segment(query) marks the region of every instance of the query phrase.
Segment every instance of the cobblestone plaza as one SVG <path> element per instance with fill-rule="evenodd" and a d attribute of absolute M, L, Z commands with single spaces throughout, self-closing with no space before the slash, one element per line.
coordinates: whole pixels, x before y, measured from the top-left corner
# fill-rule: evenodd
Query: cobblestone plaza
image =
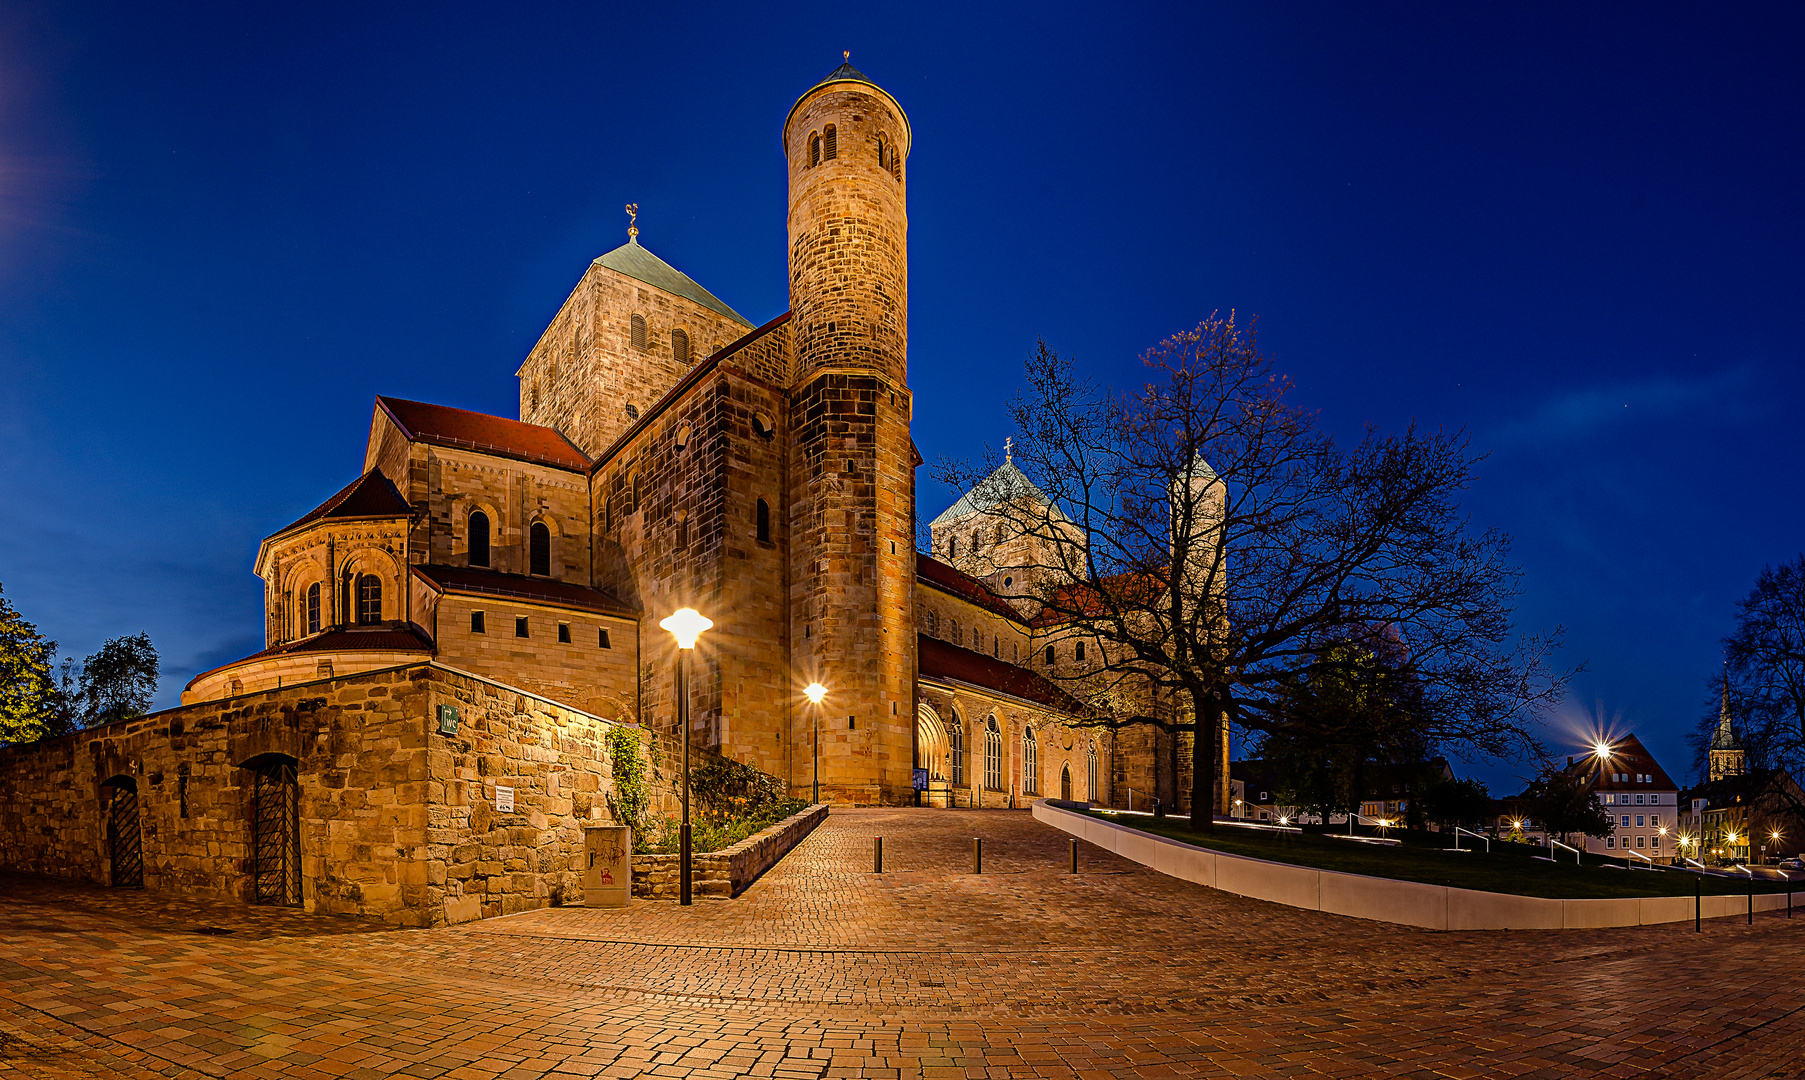
<path fill-rule="evenodd" d="M 434 930 L 394 930 L 363 920 L 5 878 L 0 887 L 0 1078 L 91 1076 L 354 1078 L 798 1077 L 1357 1076 L 1796 1076 L 1805 1036 L 1798 938 L 1805 925 L 1779 914 L 1711 923 L 1593 931 L 1435 933 L 1278 907 L 1175 881 L 1087 846 L 1078 876 L 1067 874 L 1068 838 L 1016 811 L 840 810 L 737 901 L 639 902 L 625 910 L 554 908 Z M 885 875 L 870 874 L 872 836 L 885 836 Z M 985 838 L 984 874 L 971 874 L 971 837 Z"/>

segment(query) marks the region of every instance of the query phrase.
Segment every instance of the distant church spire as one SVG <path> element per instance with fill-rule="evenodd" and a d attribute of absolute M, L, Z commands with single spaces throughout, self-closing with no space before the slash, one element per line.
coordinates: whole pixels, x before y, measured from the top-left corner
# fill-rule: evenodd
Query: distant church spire
<path fill-rule="evenodd" d="M 1709 745 L 1709 779 L 1714 781 L 1729 776 L 1742 775 L 1746 770 L 1746 751 L 1733 729 L 1729 698 L 1729 682 L 1726 663 L 1723 678 L 1719 720 Z"/>
<path fill-rule="evenodd" d="M 629 216 L 629 226 L 628 230 L 629 242 L 636 244 L 638 231 L 636 224 L 638 209 L 637 203 L 630 203 L 625 205 L 625 211 Z"/>

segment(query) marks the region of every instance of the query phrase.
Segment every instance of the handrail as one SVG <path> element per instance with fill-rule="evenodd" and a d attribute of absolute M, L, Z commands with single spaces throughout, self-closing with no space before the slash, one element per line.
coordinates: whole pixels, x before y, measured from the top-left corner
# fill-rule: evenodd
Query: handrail
<path fill-rule="evenodd" d="M 1708 868 L 1703 863 L 1689 857 L 1681 856 L 1682 860 L 1685 862 L 1690 863 L 1702 871 Z"/>
<path fill-rule="evenodd" d="M 1454 847 L 1458 849 L 1460 846 L 1460 837 L 1462 834 L 1484 840 L 1488 855 L 1490 850 L 1490 837 L 1487 835 L 1473 832 L 1465 829 L 1459 826 L 1454 826 Z"/>
<path fill-rule="evenodd" d="M 1647 869 L 1654 870 L 1654 865 L 1652 859 L 1633 850 L 1625 849 L 1625 856 L 1634 856 L 1642 859 L 1648 864 Z M 1629 863 L 1626 858 L 1625 868 L 1633 868 L 1633 864 Z"/>
<path fill-rule="evenodd" d="M 1551 836 L 1547 838 L 1549 847 L 1551 861 L 1553 857 L 1553 847 L 1559 847 L 1564 848 L 1574 853 L 1576 857 L 1576 865 L 1580 865 L 1582 862 L 1579 849 L 1555 839 Z"/>

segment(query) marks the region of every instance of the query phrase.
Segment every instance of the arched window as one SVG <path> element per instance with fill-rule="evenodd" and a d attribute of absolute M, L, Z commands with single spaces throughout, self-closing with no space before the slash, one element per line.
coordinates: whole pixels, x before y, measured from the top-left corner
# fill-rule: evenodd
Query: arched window
<path fill-rule="evenodd" d="M 981 630 L 977 627 L 973 627 L 972 642 L 972 647 L 973 651 L 981 651 Z"/>
<path fill-rule="evenodd" d="M 1002 544 L 1004 540 L 1004 528 L 1002 524 L 998 524 L 995 528 L 994 537 L 994 543 L 998 545 Z"/>
<path fill-rule="evenodd" d="M 490 522 L 487 514 L 479 510 L 471 513 L 468 520 L 467 551 L 467 561 L 470 566 L 486 567 L 490 566 Z"/>
<path fill-rule="evenodd" d="M 937 634 L 937 617 L 934 611 L 930 610 L 925 613 L 925 624 L 927 632 L 931 636 Z"/>
<path fill-rule="evenodd" d="M 756 520 L 757 538 L 759 542 L 767 543 L 771 542 L 770 517 L 770 510 L 767 501 L 763 499 L 758 499 L 756 507 Z"/>
<path fill-rule="evenodd" d="M 1038 749 L 1037 738 L 1032 728 L 1024 728 L 1022 743 L 1023 777 L 1022 786 L 1025 794 L 1038 794 Z"/>
<path fill-rule="evenodd" d="M 888 148 L 884 136 L 880 134 L 876 140 L 878 162 L 880 169 L 884 169 L 888 167 Z"/>
<path fill-rule="evenodd" d="M 307 588 L 305 601 L 306 607 L 306 619 L 307 633 L 311 634 L 320 632 L 322 625 L 322 616 L 321 603 L 322 591 L 320 582 L 315 582 Z"/>
<path fill-rule="evenodd" d="M 1060 798 L 1071 802 L 1073 794 L 1069 764 L 1062 766 L 1060 786 Z"/>
<path fill-rule="evenodd" d="M 948 726 L 950 783 L 957 785 L 963 784 L 964 755 L 963 738 L 963 722 L 955 715 Z"/>
<path fill-rule="evenodd" d="M 1056 660 L 1056 647 L 1052 644 L 1045 647 L 1045 664 L 1050 667 L 1055 665 Z"/>
<path fill-rule="evenodd" d="M 1087 768 L 1087 801 L 1099 801 L 1098 760 L 1096 744 L 1094 740 L 1088 743 L 1086 748 L 1087 756 L 1086 764 Z"/>
<path fill-rule="evenodd" d="M 1085 658 L 1085 647 L 1084 642 L 1080 641 L 1075 644 L 1074 658 L 1076 662 L 1082 663 Z"/>
<path fill-rule="evenodd" d="M 958 541 L 957 537 L 949 538 L 947 551 L 949 560 L 956 560 L 958 551 Z"/>
<path fill-rule="evenodd" d="M 947 637 L 950 642 L 956 645 L 961 643 L 959 623 L 956 618 L 949 618 L 948 623 Z"/>
<path fill-rule="evenodd" d="M 819 165 L 821 158 L 821 141 L 818 135 L 811 133 L 809 141 L 809 166 L 812 167 Z"/>
<path fill-rule="evenodd" d="M 686 332 L 680 329 L 672 329 L 671 334 L 672 355 L 676 362 L 687 365 L 690 361 L 690 345 L 689 338 Z"/>
<path fill-rule="evenodd" d="M 837 155 L 837 126 L 829 123 L 824 129 L 823 135 L 824 159 L 834 159 Z"/>
<path fill-rule="evenodd" d="M 357 621 L 358 625 L 376 625 L 382 623 L 382 588 L 380 579 L 374 574 L 361 574 L 356 580 Z"/>
<path fill-rule="evenodd" d="M 900 182 L 902 178 L 901 175 L 902 168 L 900 155 L 893 150 L 890 159 L 890 171 L 895 181 Z"/>
<path fill-rule="evenodd" d="M 643 350 L 647 347 L 647 324 L 643 316 L 634 313 L 630 320 L 630 339 L 632 347 Z"/>
<path fill-rule="evenodd" d="M 551 576 L 551 537 L 548 527 L 542 522 L 534 522 L 530 529 L 529 549 L 530 563 L 530 573 L 534 575 Z"/>
<path fill-rule="evenodd" d="M 987 720 L 985 740 L 985 787 L 994 790 L 1001 790 L 1003 786 L 1003 741 L 997 721 L 994 716 Z"/>

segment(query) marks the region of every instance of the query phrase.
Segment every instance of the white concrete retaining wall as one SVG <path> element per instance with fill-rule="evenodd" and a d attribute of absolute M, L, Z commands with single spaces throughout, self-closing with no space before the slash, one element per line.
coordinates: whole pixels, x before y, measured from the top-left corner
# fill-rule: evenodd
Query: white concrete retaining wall
<path fill-rule="evenodd" d="M 1167 875 L 1244 896 L 1300 908 L 1440 930 L 1601 928 L 1684 921 L 1694 917 L 1694 898 L 1681 896 L 1608 899 L 1552 899 L 1472 890 L 1308 868 L 1198 848 L 1039 801 L 1032 805 L 1032 815 L 1038 820 Z M 1747 895 L 1706 895 L 1700 909 L 1705 919 L 1746 915 L 1749 902 Z M 1756 912 L 1785 908 L 1786 894 L 1757 894 L 1752 900 Z"/>

